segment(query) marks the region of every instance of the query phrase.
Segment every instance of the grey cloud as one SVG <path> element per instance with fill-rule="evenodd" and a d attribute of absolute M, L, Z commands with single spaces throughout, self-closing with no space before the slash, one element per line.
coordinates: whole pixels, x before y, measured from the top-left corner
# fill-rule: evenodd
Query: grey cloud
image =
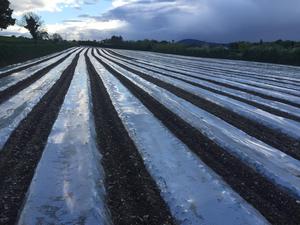
<path fill-rule="evenodd" d="M 227 42 L 239 40 L 245 40 L 256 41 L 260 39 L 269 40 L 280 39 L 300 39 L 300 34 L 298 30 L 300 26 L 300 0 L 288 0 L 284 1 L 278 0 L 183 0 L 141 0 L 141 1 L 130 3 L 111 10 L 100 16 L 92 18 L 100 20 L 107 19 L 117 19 L 126 21 L 129 25 L 124 29 L 115 30 L 115 34 L 121 34 L 128 39 L 138 39 L 149 38 L 175 40 L 186 38 L 195 38 L 210 41 Z"/>
<path fill-rule="evenodd" d="M 78 21 L 86 19 L 93 19 L 99 21 L 118 20 L 125 21 L 129 25 L 113 30 L 108 30 L 100 31 L 101 27 L 93 30 L 87 30 L 82 34 L 78 34 L 80 38 L 89 39 L 98 39 L 106 38 L 114 34 L 123 36 L 127 39 L 143 39 L 145 38 L 163 40 L 178 40 L 186 38 L 193 38 L 206 41 L 227 42 L 241 40 L 257 41 L 261 39 L 268 40 L 283 39 L 300 40 L 300 34 L 299 30 L 300 24 L 300 0 L 194 0 L 127 0 L 128 4 L 112 9 L 104 13 L 97 15 L 91 15 L 87 12 L 83 12 L 84 6 L 82 9 L 83 14 L 78 16 Z M 45 6 L 48 0 L 10 0 L 17 9 L 22 10 Z M 80 2 L 87 5 L 91 5 L 104 0 L 74 0 L 74 2 Z M 66 22 L 76 22 L 73 20 L 67 20 Z"/>
<path fill-rule="evenodd" d="M 85 5 L 94 5 L 99 1 L 97 0 L 88 0 L 90 1 L 87 0 L 83 2 Z"/>
<path fill-rule="evenodd" d="M 77 16 L 80 18 L 87 18 L 94 19 L 100 21 L 108 21 L 108 19 L 106 19 L 101 16 L 92 16 L 88 14 L 82 14 Z"/>
<path fill-rule="evenodd" d="M 63 20 L 62 22 L 66 23 L 71 22 L 71 23 L 82 22 L 81 20 L 71 19 L 67 20 Z"/>
<path fill-rule="evenodd" d="M 78 16 L 78 17 L 85 18 L 89 18 L 91 16 L 88 14 L 81 14 L 79 15 Z"/>
<path fill-rule="evenodd" d="M 93 5 L 100 1 L 101 0 L 83 0 L 85 1 L 79 0 L 66 1 L 62 0 L 57 0 L 53 3 L 49 0 L 10 0 L 12 9 L 16 10 L 14 11 L 20 13 L 28 11 L 54 11 L 63 6 L 72 7 L 76 9 L 81 10 L 81 6 L 84 5 Z"/>

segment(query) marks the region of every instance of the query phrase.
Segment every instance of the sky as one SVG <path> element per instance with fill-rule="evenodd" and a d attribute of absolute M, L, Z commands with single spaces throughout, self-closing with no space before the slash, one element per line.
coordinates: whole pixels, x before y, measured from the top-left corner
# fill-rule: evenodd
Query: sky
<path fill-rule="evenodd" d="M 62 35 L 64 39 L 73 40 L 100 40 L 115 35 L 122 35 L 124 39 L 129 40 L 147 39 L 168 40 L 196 39 L 205 41 L 226 43 L 236 41 L 270 41 L 279 39 L 300 40 L 300 0 L 10 0 L 14 12 L 13 16 L 18 18 L 25 13 L 31 11 L 40 15 L 44 22 L 44 27 L 50 34 L 56 32 Z M 0 31 L 0 35 L 29 35 L 25 29 L 17 26 L 10 26 L 6 31 Z"/>

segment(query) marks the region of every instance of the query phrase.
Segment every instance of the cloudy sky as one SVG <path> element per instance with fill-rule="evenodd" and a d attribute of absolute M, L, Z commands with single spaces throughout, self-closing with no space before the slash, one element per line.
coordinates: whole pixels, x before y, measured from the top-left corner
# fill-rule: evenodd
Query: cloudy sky
<path fill-rule="evenodd" d="M 228 42 L 242 40 L 252 41 L 285 39 L 300 40 L 300 0 L 10 0 L 12 9 L 14 9 L 14 16 L 17 17 L 28 11 L 33 11 L 41 16 L 49 33 L 59 32 L 66 39 L 93 39 L 100 40 L 115 35 L 121 35 L 126 39 L 140 39 L 177 40 L 190 38 L 214 42 Z M 16 34 L 28 35 L 27 31 L 17 26 L 12 26 L 5 31 L 0 32 L 7 35 Z"/>

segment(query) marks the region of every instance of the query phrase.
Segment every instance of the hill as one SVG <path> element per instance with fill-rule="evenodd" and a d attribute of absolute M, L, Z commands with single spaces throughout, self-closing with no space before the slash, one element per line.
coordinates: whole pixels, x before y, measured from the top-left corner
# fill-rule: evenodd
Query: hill
<path fill-rule="evenodd" d="M 181 44 L 192 47 L 202 47 L 206 46 L 211 47 L 217 47 L 222 46 L 224 47 L 229 45 L 227 44 L 217 43 L 211 42 L 207 42 L 194 39 L 184 39 L 179 41 L 178 40 L 177 44 Z"/>

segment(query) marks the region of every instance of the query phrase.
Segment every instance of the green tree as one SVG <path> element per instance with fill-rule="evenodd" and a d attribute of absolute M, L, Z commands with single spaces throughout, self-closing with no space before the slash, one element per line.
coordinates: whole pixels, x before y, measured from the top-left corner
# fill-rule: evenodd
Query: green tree
<path fill-rule="evenodd" d="M 0 30 L 5 29 L 10 25 L 14 25 L 15 23 L 15 19 L 11 17 L 13 10 L 9 8 L 10 2 L 7 0 L 0 0 Z"/>

